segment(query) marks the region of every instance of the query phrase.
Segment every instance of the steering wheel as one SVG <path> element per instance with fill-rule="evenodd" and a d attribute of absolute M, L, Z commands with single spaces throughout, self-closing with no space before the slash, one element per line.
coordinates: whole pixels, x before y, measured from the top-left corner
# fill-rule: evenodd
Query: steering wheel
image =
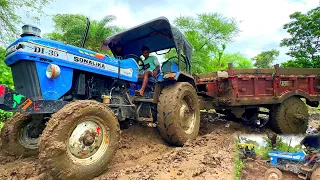
<path fill-rule="evenodd" d="M 170 61 L 172 59 L 176 58 L 178 61 L 178 57 L 177 56 L 173 56 L 167 59 L 167 61 Z"/>
<path fill-rule="evenodd" d="M 131 58 L 132 58 L 136 61 L 140 68 L 139 70 L 145 70 L 145 68 L 146 70 L 145 65 L 142 59 L 138 56 L 134 54 L 127 54 L 124 58 L 124 59 Z"/>

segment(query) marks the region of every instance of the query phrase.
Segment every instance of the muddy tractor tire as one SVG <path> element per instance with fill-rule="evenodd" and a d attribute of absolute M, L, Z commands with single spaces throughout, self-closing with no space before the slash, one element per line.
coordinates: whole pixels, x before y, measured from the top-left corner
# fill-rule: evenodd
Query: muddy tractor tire
<path fill-rule="evenodd" d="M 279 169 L 275 168 L 271 168 L 267 170 L 264 177 L 265 180 L 283 180 L 283 175 L 281 171 Z"/>
<path fill-rule="evenodd" d="M 306 105 L 300 98 L 296 97 L 290 97 L 282 103 L 275 106 L 274 110 L 271 113 L 271 117 L 270 124 L 274 131 L 278 133 L 288 134 L 299 133 L 305 133 L 307 129 L 309 116 L 308 110 Z"/>
<path fill-rule="evenodd" d="M 162 137 L 168 144 L 176 146 L 183 146 L 187 140 L 196 138 L 198 134 L 200 125 L 200 112 L 198 99 L 196 91 L 193 86 L 189 83 L 185 82 L 178 82 L 173 85 L 164 88 L 161 92 L 157 108 L 158 111 L 157 116 L 157 125 L 159 132 Z"/>
<path fill-rule="evenodd" d="M 320 167 L 319 167 L 313 171 L 311 176 L 311 180 L 319 180 L 320 178 Z"/>
<path fill-rule="evenodd" d="M 120 139 L 120 129 L 118 121 L 112 110 L 103 104 L 96 101 L 86 100 L 80 100 L 66 105 L 51 117 L 40 139 L 39 148 L 39 157 L 40 161 L 46 168 L 51 170 L 51 173 L 55 179 L 91 179 L 96 176 L 97 176 L 107 169 L 109 163 L 117 150 Z"/>
<path fill-rule="evenodd" d="M 38 147 L 39 137 L 31 137 L 31 136 L 28 132 L 29 126 L 32 119 L 31 115 L 25 114 L 16 113 L 16 114 L 11 117 L 12 118 L 7 119 L 4 126 L 1 131 L 1 135 L 0 136 L 2 144 L 1 143 L 1 148 L 6 154 L 25 157 L 34 156 L 38 154 Z"/>

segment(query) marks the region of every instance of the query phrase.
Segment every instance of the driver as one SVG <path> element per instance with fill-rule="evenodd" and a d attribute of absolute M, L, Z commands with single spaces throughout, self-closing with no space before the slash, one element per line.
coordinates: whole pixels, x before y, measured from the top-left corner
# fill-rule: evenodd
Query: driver
<path fill-rule="evenodd" d="M 307 166 L 312 162 L 314 161 L 316 157 L 320 157 L 320 150 L 318 149 L 313 149 L 310 156 L 307 156 L 305 159 L 305 161 L 308 161 L 302 166 Z"/>
<path fill-rule="evenodd" d="M 147 46 L 143 46 L 141 50 L 143 55 L 145 59 L 143 62 L 144 62 L 144 67 L 147 69 L 141 70 L 140 71 L 139 78 L 143 78 L 143 83 L 141 89 L 137 91 L 142 97 L 144 95 L 144 91 L 148 82 L 148 77 L 153 76 L 151 77 L 156 77 L 159 72 L 160 66 L 160 64 L 156 56 L 150 56 L 150 51 L 148 47 Z"/>

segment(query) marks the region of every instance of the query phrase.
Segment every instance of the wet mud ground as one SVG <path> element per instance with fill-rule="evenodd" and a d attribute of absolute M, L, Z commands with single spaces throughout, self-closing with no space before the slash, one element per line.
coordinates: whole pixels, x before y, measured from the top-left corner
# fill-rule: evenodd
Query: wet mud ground
<path fill-rule="evenodd" d="M 114 157 L 106 172 L 93 179 L 95 180 L 122 179 L 124 180 L 149 179 L 211 179 L 225 180 L 234 179 L 234 136 L 237 134 L 260 134 L 272 131 L 268 128 L 258 129 L 238 123 L 224 120 L 223 116 L 219 116 L 216 114 L 202 113 L 201 120 L 200 135 L 195 139 L 190 141 L 183 147 L 174 147 L 170 146 L 164 142 L 158 133 L 156 128 L 146 126 L 138 125 L 131 126 L 127 129 L 122 130 L 119 148 Z M 37 157 L 23 158 L 7 156 L 0 151 L 0 180 L 5 179 L 18 180 L 22 179 L 35 180 L 48 180 L 52 178 L 39 163 Z M 250 174 L 254 173 L 256 166 L 248 166 L 243 169 L 243 178 L 253 177 Z M 314 122 L 319 116 L 315 114 L 310 119 L 310 125 Z M 261 168 L 259 174 L 263 173 Z"/>
<path fill-rule="evenodd" d="M 264 177 L 265 172 L 269 169 L 269 167 L 265 165 L 263 161 L 256 160 L 247 160 L 246 162 L 245 160 L 244 166 L 242 170 L 241 176 L 241 180 L 265 180 Z M 290 172 L 282 171 L 284 180 L 300 180 L 296 174 Z"/>

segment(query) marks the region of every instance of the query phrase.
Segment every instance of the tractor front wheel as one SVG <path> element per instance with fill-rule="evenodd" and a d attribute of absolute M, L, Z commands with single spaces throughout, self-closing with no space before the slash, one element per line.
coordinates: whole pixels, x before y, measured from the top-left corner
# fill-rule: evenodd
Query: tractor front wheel
<path fill-rule="evenodd" d="M 96 101 L 86 100 L 82 101 L 78 101 L 68 104 L 52 116 L 47 125 L 40 139 L 39 148 L 39 154 L 40 162 L 46 167 L 52 171 L 52 175 L 58 179 L 91 179 L 100 174 L 107 169 L 109 163 L 117 150 L 120 137 L 120 129 L 118 121 L 112 110 L 103 104 Z"/>
<path fill-rule="evenodd" d="M 172 145 L 179 146 L 183 146 L 187 140 L 196 138 L 198 134 L 200 125 L 200 112 L 198 98 L 196 91 L 193 86 L 189 83 L 185 82 L 178 82 L 173 85 L 164 88 L 161 93 L 159 99 L 157 110 L 158 111 L 157 116 L 157 126 L 160 134 L 166 142 Z"/>
<path fill-rule="evenodd" d="M 283 175 L 281 171 L 279 169 L 275 168 L 271 168 L 267 170 L 265 174 L 265 180 L 281 180 L 283 179 Z"/>
<path fill-rule="evenodd" d="M 31 115 L 27 114 L 23 114 L 17 113 L 15 115 L 10 118 L 6 120 L 5 124 L 1 131 L 1 136 L 0 136 L 2 144 L 1 145 L 1 149 L 7 154 L 19 156 L 25 156 L 23 157 L 33 156 L 38 154 L 38 145 L 40 133 L 35 134 L 33 131 L 34 127 L 32 125 L 32 119 Z"/>

